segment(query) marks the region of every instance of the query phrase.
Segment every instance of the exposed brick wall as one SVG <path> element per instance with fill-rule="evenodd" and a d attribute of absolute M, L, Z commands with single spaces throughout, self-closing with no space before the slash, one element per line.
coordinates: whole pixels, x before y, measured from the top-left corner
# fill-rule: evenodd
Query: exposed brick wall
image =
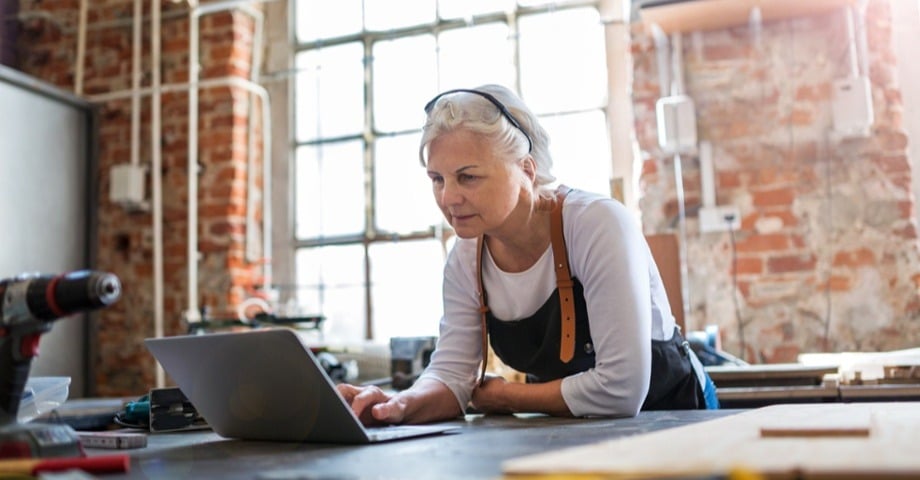
<path fill-rule="evenodd" d="M 94 363 L 97 395 L 132 395 L 145 392 L 154 385 L 154 362 L 141 341 L 154 333 L 152 213 L 128 211 L 108 201 L 110 167 L 130 161 L 131 99 L 126 98 L 100 103 L 99 176 L 100 195 L 97 268 L 118 273 L 124 285 L 124 296 L 119 302 L 99 315 Z M 202 88 L 199 103 L 199 196 L 200 303 L 213 308 L 218 315 L 229 315 L 242 298 L 250 296 L 262 267 L 245 260 L 245 243 L 248 93 L 238 88 Z M 165 327 L 167 335 L 185 332 L 182 312 L 187 308 L 188 94 L 184 91 L 162 94 L 162 155 Z M 74 83 L 79 2 L 75 0 L 21 0 L 20 5 L 21 33 L 18 48 L 21 70 L 72 92 Z M 89 9 L 84 80 L 86 97 L 130 89 L 132 82 L 132 0 L 93 0 Z M 254 24 L 252 18 L 245 14 L 224 12 L 203 16 L 200 23 L 202 79 L 231 76 L 249 77 Z M 164 84 L 188 83 L 189 25 L 186 5 L 163 1 L 161 79 Z M 142 97 L 140 162 L 149 167 L 151 159 L 150 96 Z M 142 72 L 144 88 L 151 84 L 149 0 L 144 3 Z M 261 163 L 261 150 L 257 142 L 257 159 Z"/>
<path fill-rule="evenodd" d="M 713 143 L 717 204 L 736 204 L 742 212 L 741 229 L 732 236 L 726 233 L 700 233 L 696 211 L 701 201 L 698 158 L 683 157 L 691 311 L 687 326 L 692 329 L 719 324 L 726 350 L 754 362 L 793 362 L 801 352 L 857 350 L 889 350 L 916 346 L 920 341 L 920 266 L 906 134 L 902 131 L 902 103 L 897 79 L 888 0 L 871 0 L 867 12 L 869 61 L 875 119 L 870 138 L 841 141 L 831 137 L 831 82 L 849 71 L 846 27 L 841 12 L 765 23 L 758 45 L 748 25 L 683 36 L 683 54 L 687 93 L 695 101 L 700 139 Z M 678 212 L 672 158 L 662 153 L 656 142 L 655 103 L 660 93 L 654 41 L 644 26 L 636 25 L 633 32 L 634 80 L 633 90 L 638 142 L 646 157 L 641 176 L 643 222 L 650 232 L 674 230 Z M 737 273 L 737 288 L 733 287 L 733 267 Z M 746 351 L 740 352 L 742 334 Z"/>

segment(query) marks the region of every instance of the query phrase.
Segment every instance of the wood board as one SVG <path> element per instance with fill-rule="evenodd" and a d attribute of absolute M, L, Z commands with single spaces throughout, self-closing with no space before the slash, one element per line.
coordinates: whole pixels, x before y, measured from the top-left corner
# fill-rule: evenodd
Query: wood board
<path fill-rule="evenodd" d="M 621 438 L 590 445 L 513 459 L 502 463 L 504 478 L 650 478 L 725 475 L 740 471 L 753 472 L 773 478 L 920 478 L 920 402 L 892 402 L 884 403 L 781 404 L 765 407 L 710 421 L 633 437 Z M 800 432 L 813 428 L 815 432 L 825 432 L 831 429 L 869 429 L 869 436 L 829 435 L 762 436 L 761 428 L 793 428 Z"/>
<path fill-rule="evenodd" d="M 645 24 L 656 24 L 666 33 L 701 31 L 728 28 L 749 23 L 753 9 L 759 9 L 762 21 L 766 22 L 804 16 L 822 14 L 854 4 L 856 0 L 699 0 L 695 1 L 669 2 L 642 7 L 638 13 Z"/>

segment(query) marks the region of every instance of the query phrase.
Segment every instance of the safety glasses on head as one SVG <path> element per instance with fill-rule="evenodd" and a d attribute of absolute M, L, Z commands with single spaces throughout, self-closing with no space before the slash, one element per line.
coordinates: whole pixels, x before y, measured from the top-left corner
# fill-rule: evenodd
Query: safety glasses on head
<path fill-rule="evenodd" d="M 516 128 L 523 133 L 528 142 L 528 153 L 531 153 L 533 149 L 533 142 L 530 136 L 510 112 L 505 105 L 492 95 L 486 92 L 470 89 L 453 89 L 441 93 L 436 96 L 427 103 L 424 108 L 425 113 L 429 114 L 438 100 L 447 95 L 458 93 L 471 93 L 483 97 L 495 106 L 504 117 Z"/>

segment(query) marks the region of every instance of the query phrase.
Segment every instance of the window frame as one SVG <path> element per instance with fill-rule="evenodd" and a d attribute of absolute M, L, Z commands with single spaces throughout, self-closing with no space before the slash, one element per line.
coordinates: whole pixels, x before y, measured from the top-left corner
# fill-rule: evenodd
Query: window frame
<path fill-rule="evenodd" d="M 553 3 L 536 6 L 515 5 L 512 11 L 476 15 L 470 18 L 444 19 L 438 18 L 434 23 L 383 31 L 365 31 L 341 36 L 301 42 L 296 37 L 296 2 L 288 2 L 289 34 L 289 65 L 294 65 L 294 59 L 299 52 L 360 41 L 364 49 L 364 125 L 361 133 L 301 141 L 296 138 L 296 112 L 293 106 L 287 116 L 289 123 L 287 130 L 290 163 L 287 182 L 288 194 L 287 216 L 290 221 L 284 236 L 288 239 L 285 256 L 292 261 L 300 249 L 339 245 L 361 245 L 364 253 L 364 277 L 365 311 L 364 322 L 365 340 L 375 339 L 371 273 L 370 245 L 381 242 L 428 240 L 434 239 L 439 241 L 446 255 L 452 232 L 450 226 L 443 222 L 426 230 L 402 233 L 379 230 L 376 224 L 374 168 L 375 170 L 375 144 L 378 138 L 419 132 L 420 128 L 388 132 L 376 131 L 373 118 L 374 103 L 373 92 L 374 78 L 373 65 L 367 59 L 372 58 L 374 43 L 381 41 L 429 33 L 436 36 L 445 31 L 498 22 L 505 22 L 515 39 L 513 43 L 514 65 L 514 91 L 521 92 L 520 43 L 517 39 L 519 19 L 525 16 L 586 7 L 593 8 L 602 14 L 605 10 L 603 0 L 576 0 L 557 5 Z M 362 140 L 365 198 L 365 229 L 361 233 L 298 239 L 294 223 L 297 207 L 294 194 L 296 187 L 295 157 L 300 147 L 352 140 Z M 606 118 L 608 105 L 602 105 L 595 108 L 559 111 L 537 115 L 548 116 L 601 110 Z M 295 268 L 287 267 L 281 284 L 297 285 L 297 273 Z M 296 89 L 293 81 L 288 88 L 288 105 L 296 105 Z M 282 300 L 291 294 L 281 291 Z"/>

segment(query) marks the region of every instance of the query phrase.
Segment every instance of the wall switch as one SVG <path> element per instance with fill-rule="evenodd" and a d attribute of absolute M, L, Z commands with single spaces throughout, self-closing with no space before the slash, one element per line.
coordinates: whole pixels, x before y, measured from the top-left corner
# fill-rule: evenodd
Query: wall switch
<path fill-rule="evenodd" d="M 874 118 L 870 84 L 868 78 L 861 76 L 853 76 L 837 80 L 833 84 L 832 111 L 833 131 L 839 138 L 865 138 L 870 136 Z"/>
<path fill-rule="evenodd" d="M 684 153 L 694 151 L 697 146 L 697 130 L 694 101 L 689 97 L 684 95 L 676 95 L 657 99 L 656 112 L 659 145 L 666 153 Z"/>
<path fill-rule="evenodd" d="M 740 228 L 740 210 L 737 206 L 729 205 L 724 206 L 704 207 L 699 210 L 699 219 L 700 231 L 704 233 L 737 230 Z"/>
<path fill-rule="evenodd" d="M 111 167 L 110 176 L 110 182 L 109 197 L 112 202 L 128 207 L 139 207 L 144 205 L 146 172 L 144 168 L 140 166 L 131 164 L 122 164 Z"/>

